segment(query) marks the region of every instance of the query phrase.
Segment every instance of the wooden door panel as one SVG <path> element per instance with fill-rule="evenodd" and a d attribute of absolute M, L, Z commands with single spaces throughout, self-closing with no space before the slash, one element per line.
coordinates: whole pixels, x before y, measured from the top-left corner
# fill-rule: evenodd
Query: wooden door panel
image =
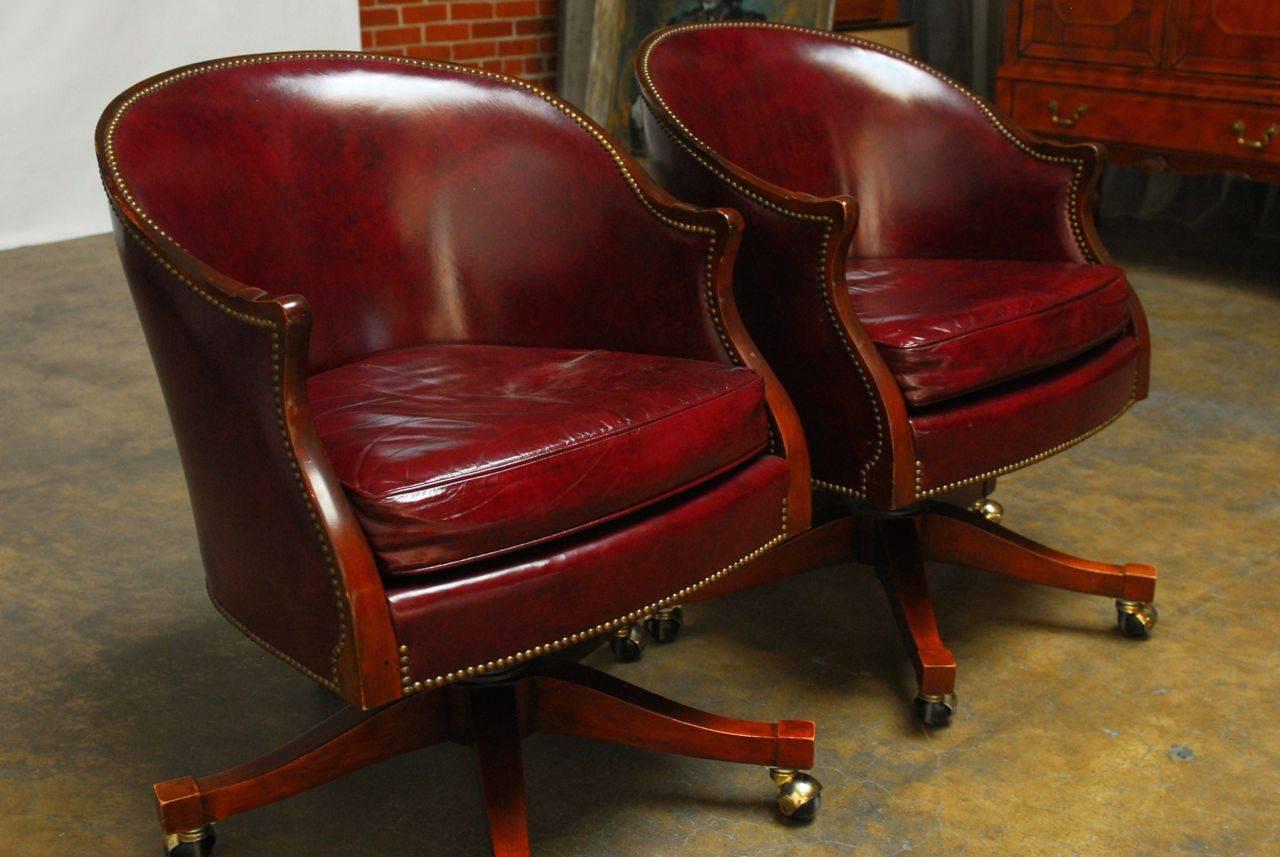
<path fill-rule="evenodd" d="M 1167 0 L 1022 0 L 1019 36 L 1019 55 L 1023 57 L 1116 64 L 1139 67 L 1160 67 Z"/>
<path fill-rule="evenodd" d="M 1280 4 L 1271 0 L 1177 0 L 1174 16 L 1175 38 L 1171 55 L 1171 67 L 1181 71 L 1250 75 L 1280 78 Z"/>

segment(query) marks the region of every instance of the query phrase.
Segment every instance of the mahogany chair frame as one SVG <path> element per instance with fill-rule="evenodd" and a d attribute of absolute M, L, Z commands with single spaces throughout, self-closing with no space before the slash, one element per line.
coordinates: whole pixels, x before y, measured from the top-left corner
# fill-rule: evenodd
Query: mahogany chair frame
<path fill-rule="evenodd" d="M 813 530 L 788 543 L 741 574 L 692 598 L 710 597 L 823 566 L 852 562 L 874 566 L 885 587 L 920 685 L 915 706 L 926 725 L 945 725 L 955 707 L 955 660 L 941 640 L 925 576 L 924 561 L 953 562 L 1060 589 L 1115 598 L 1120 629 L 1128 637 L 1145 638 L 1154 621 L 1155 568 L 1148 565 L 1112 565 L 1069 556 L 1026 539 L 998 525 L 1002 507 L 989 498 L 999 476 L 1043 460 L 1103 430 L 1149 392 L 1150 339 L 1146 317 L 1138 298 L 1130 291 L 1129 306 L 1139 356 L 1131 400 L 1092 431 L 1025 461 L 932 490 L 920 490 L 916 449 L 904 395 L 855 310 L 846 286 L 845 274 L 859 217 L 859 202 L 849 195 L 821 197 L 779 186 L 733 162 L 697 136 L 667 104 L 649 71 L 649 57 L 655 48 L 672 35 L 696 29 L 745 27 L 811 34 L 884 54 L 923 70 L 960 93 L 1027 157 L 1072 165 L 1067 217 L 1082 258 L 1093 264 L 1112 264 L 1093 219 L 1106 150 L 1094 143 L 1058 143 L 1030 134 L 975 94 L 915 58 L 852 36 L 769 22 L 718 22 L 671 26 L 655 32 L 640 45 L 635 60 L 652 167 L 662 183 L 688 200 L 731 207 L 743 213 L 749 241 L 779 233 L 813 252 L 793 252 L 786 258 L 795 286 L 785 292 L 797 316 L 824 317 L 855 368 L 863 389 L 848 394 L 869 397 L 876 449 L 857 476 L 839 483 L 814 477 L 815 507 L 844 508 L 833 517 L 819 514 Z M 770 288 L 747 266 L 738 266 L 738 288 Z"/>
<path fill-rule="evenodd" d="M 759 355 L 736 310 L 731 273 L 741 234 L 741 217 L 732 210 L 701 209 L 676 201 L 612 144 L 597 124 L 551 94 L 515 78 L 452 64 L 343 52 L 312 52 L 234 57 L 185 67 L 147 79 L 118 96 L 104 112 L 95 136 L 97 156 L 115 222 L 117 244 L 132 278 L 136 269 L 179 295 L 195 295 L 201 323 L 233 343 L 241 336 L 266 338 L 265 346 L 250 354 L 251 370 L 239 381 L 272 391 L 261 419 L 277 427 L 279 448 L 244 458 L 245 467 L 265 467 L 282 474 L 279 490 L 310 517 L 323 560 L 307 567 L 273 566 L 273 550 L 246 533 L 244 546 L 267 576 L 331 583 L 337 610 L 335 631 L 339 640 L 328 672 L 305 662 L 302 654 L 271 643 L 213 598 L 216 608 L 245 635 L 347 702 L 347 707 L 284 748 L 210 777 L 175 779 L 155 785 L 156 808 L 170 855 L 208 854 L 214 842 L 211 823 L 278 801 L 387 758 L 447 741 L 474 744 L 495 855 L 529 854 L 519 740 L 532 732 L 574 735 L 689 756 L 776 767 L 780 806 L 802 818 L 813 813 L 820 785 L 800 771 L 813 766 L 814 728 L 810 721 L 755 722 L 721 717 L 683 706 L 576 663 L 611 631 L 642 620 L 675 599 L 637 606 L 635 611 L 556 641 L 423 682 L 408 678 L 408 647 L 398 646 L 384 583 L 371 548 L 319 439 L 308 403 L 307 386 L 311 314 L 305 297 L 293 294 L 275 296 L 227 276 L 194 257 L 138 206 L 121 175 L 113 145 L 113 131 L 129 107 L 155 89 L 202 71 L 283 58 L 347 59 L 370 64 L 382 62 L 475 75 L 523 89 L 553 104 L 604 146 L 641 204 L 672 230 L 703 234 L 708 248 L 703 272 L 707 323 L 717 331 L 725 362 L 751 368 L 764 378 L 774 455 L 787 458 L 790 475 L 784 509 L 784 533 L 807 532 L 812 516 L 807 451 L 799 420 L 783 388 Z M 745 559 L 704 579 L 701 585 L 720 580 L 745 563 Z M 781 540 L 781 535 L 754 553 L 760 554 Z M 315 616 L 317 628 L 331 619 Z"/>

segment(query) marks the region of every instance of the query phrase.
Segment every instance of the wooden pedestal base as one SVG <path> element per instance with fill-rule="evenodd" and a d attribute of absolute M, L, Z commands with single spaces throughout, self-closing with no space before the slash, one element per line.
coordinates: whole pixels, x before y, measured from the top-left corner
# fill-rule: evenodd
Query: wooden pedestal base
<path fill-rule="evenodd" d="M 269 755 L 209 777 L 175 779 L 155 785 L 158 815 L 165 834 L 179 834 L 281 800 L 393 756 L 450 740 L 474 745 L 495 855 L 529 855 L 520 741 L 531 732 L 573 735 L 688 756 L 789 769 L 810 769 L 814 754 L 814 725 L 807 721 L 752 722 L 721 717 L 685 707 L 578 663 L 549 659 L 483 683 L 461 684 L 420 693 L 370 712 L 346 708 L 289 745 Z"/>

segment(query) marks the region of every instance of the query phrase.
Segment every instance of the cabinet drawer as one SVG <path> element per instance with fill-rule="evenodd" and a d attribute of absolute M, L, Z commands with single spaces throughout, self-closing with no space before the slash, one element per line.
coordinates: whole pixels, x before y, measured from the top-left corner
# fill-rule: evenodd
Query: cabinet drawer
<path fill-rule="evenodd" d="M 1173 95 L 1131 93 L 1066 85 L 1018 82 L 1013 87 L 1012 115 L 1020 124 L 1034 131 L 1054 136 L 1111 143 L 1121 143 L 1150 149 L 1192 153 L 1248 163 L 1280 164 L 1280 105 L 1250 104 L 1196 99 Z"/>

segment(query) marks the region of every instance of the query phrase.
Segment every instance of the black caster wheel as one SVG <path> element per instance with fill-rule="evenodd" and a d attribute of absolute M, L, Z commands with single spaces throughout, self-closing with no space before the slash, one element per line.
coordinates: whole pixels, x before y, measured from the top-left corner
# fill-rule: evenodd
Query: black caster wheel
<path fill-rule="evenodd" d="M 641 658 L 644 647 L 644 637 L 638 624 L 632 624 L 617 629 L 609 639 L 609 647 L 616 659 L 623 662 L 634 662 Z"/>
<path fill-rule="evenodd" d="M 1148 638 L 1158 619 L 1158 612 L 1153 604 L 1141 602 L 1118 600 L 1116 604 L 1118 625 L 1120 631 L 1126 638 L 1142 640 Z"/>
<path fill-rule="evenodd" d="M 804 822 L 811 821 L 815 818 L 820 807 L 822 786 L 818 780 L 808 773 L 791 769 L 770 768 L 770 776 L 778 788 L 777 805 L 780 812 L 787 819 Z"/>
<path fill-rule="evenodd" d="M 914 702 L 916 714 L 921 723 L 928 728 L 941 728 L 948 725 L 956 707 L 957 699 L 955 694 L 917 696 Z"/>
<path fill-rule="evenodd" d="M 207 824 L 195 829 L 165 836 L 165 851 L 166 857 L 207 857 L 212 854 L 217 839 L 212 824 Z"/>
<path fill-rule="evenodd" d="M 673 606 L 658 610 L 644 621 L 645 628 L 658 643 L 666 643 L 673 642 L 678 635 L 682 625 L 683 612 L 681 607 Z"/>

